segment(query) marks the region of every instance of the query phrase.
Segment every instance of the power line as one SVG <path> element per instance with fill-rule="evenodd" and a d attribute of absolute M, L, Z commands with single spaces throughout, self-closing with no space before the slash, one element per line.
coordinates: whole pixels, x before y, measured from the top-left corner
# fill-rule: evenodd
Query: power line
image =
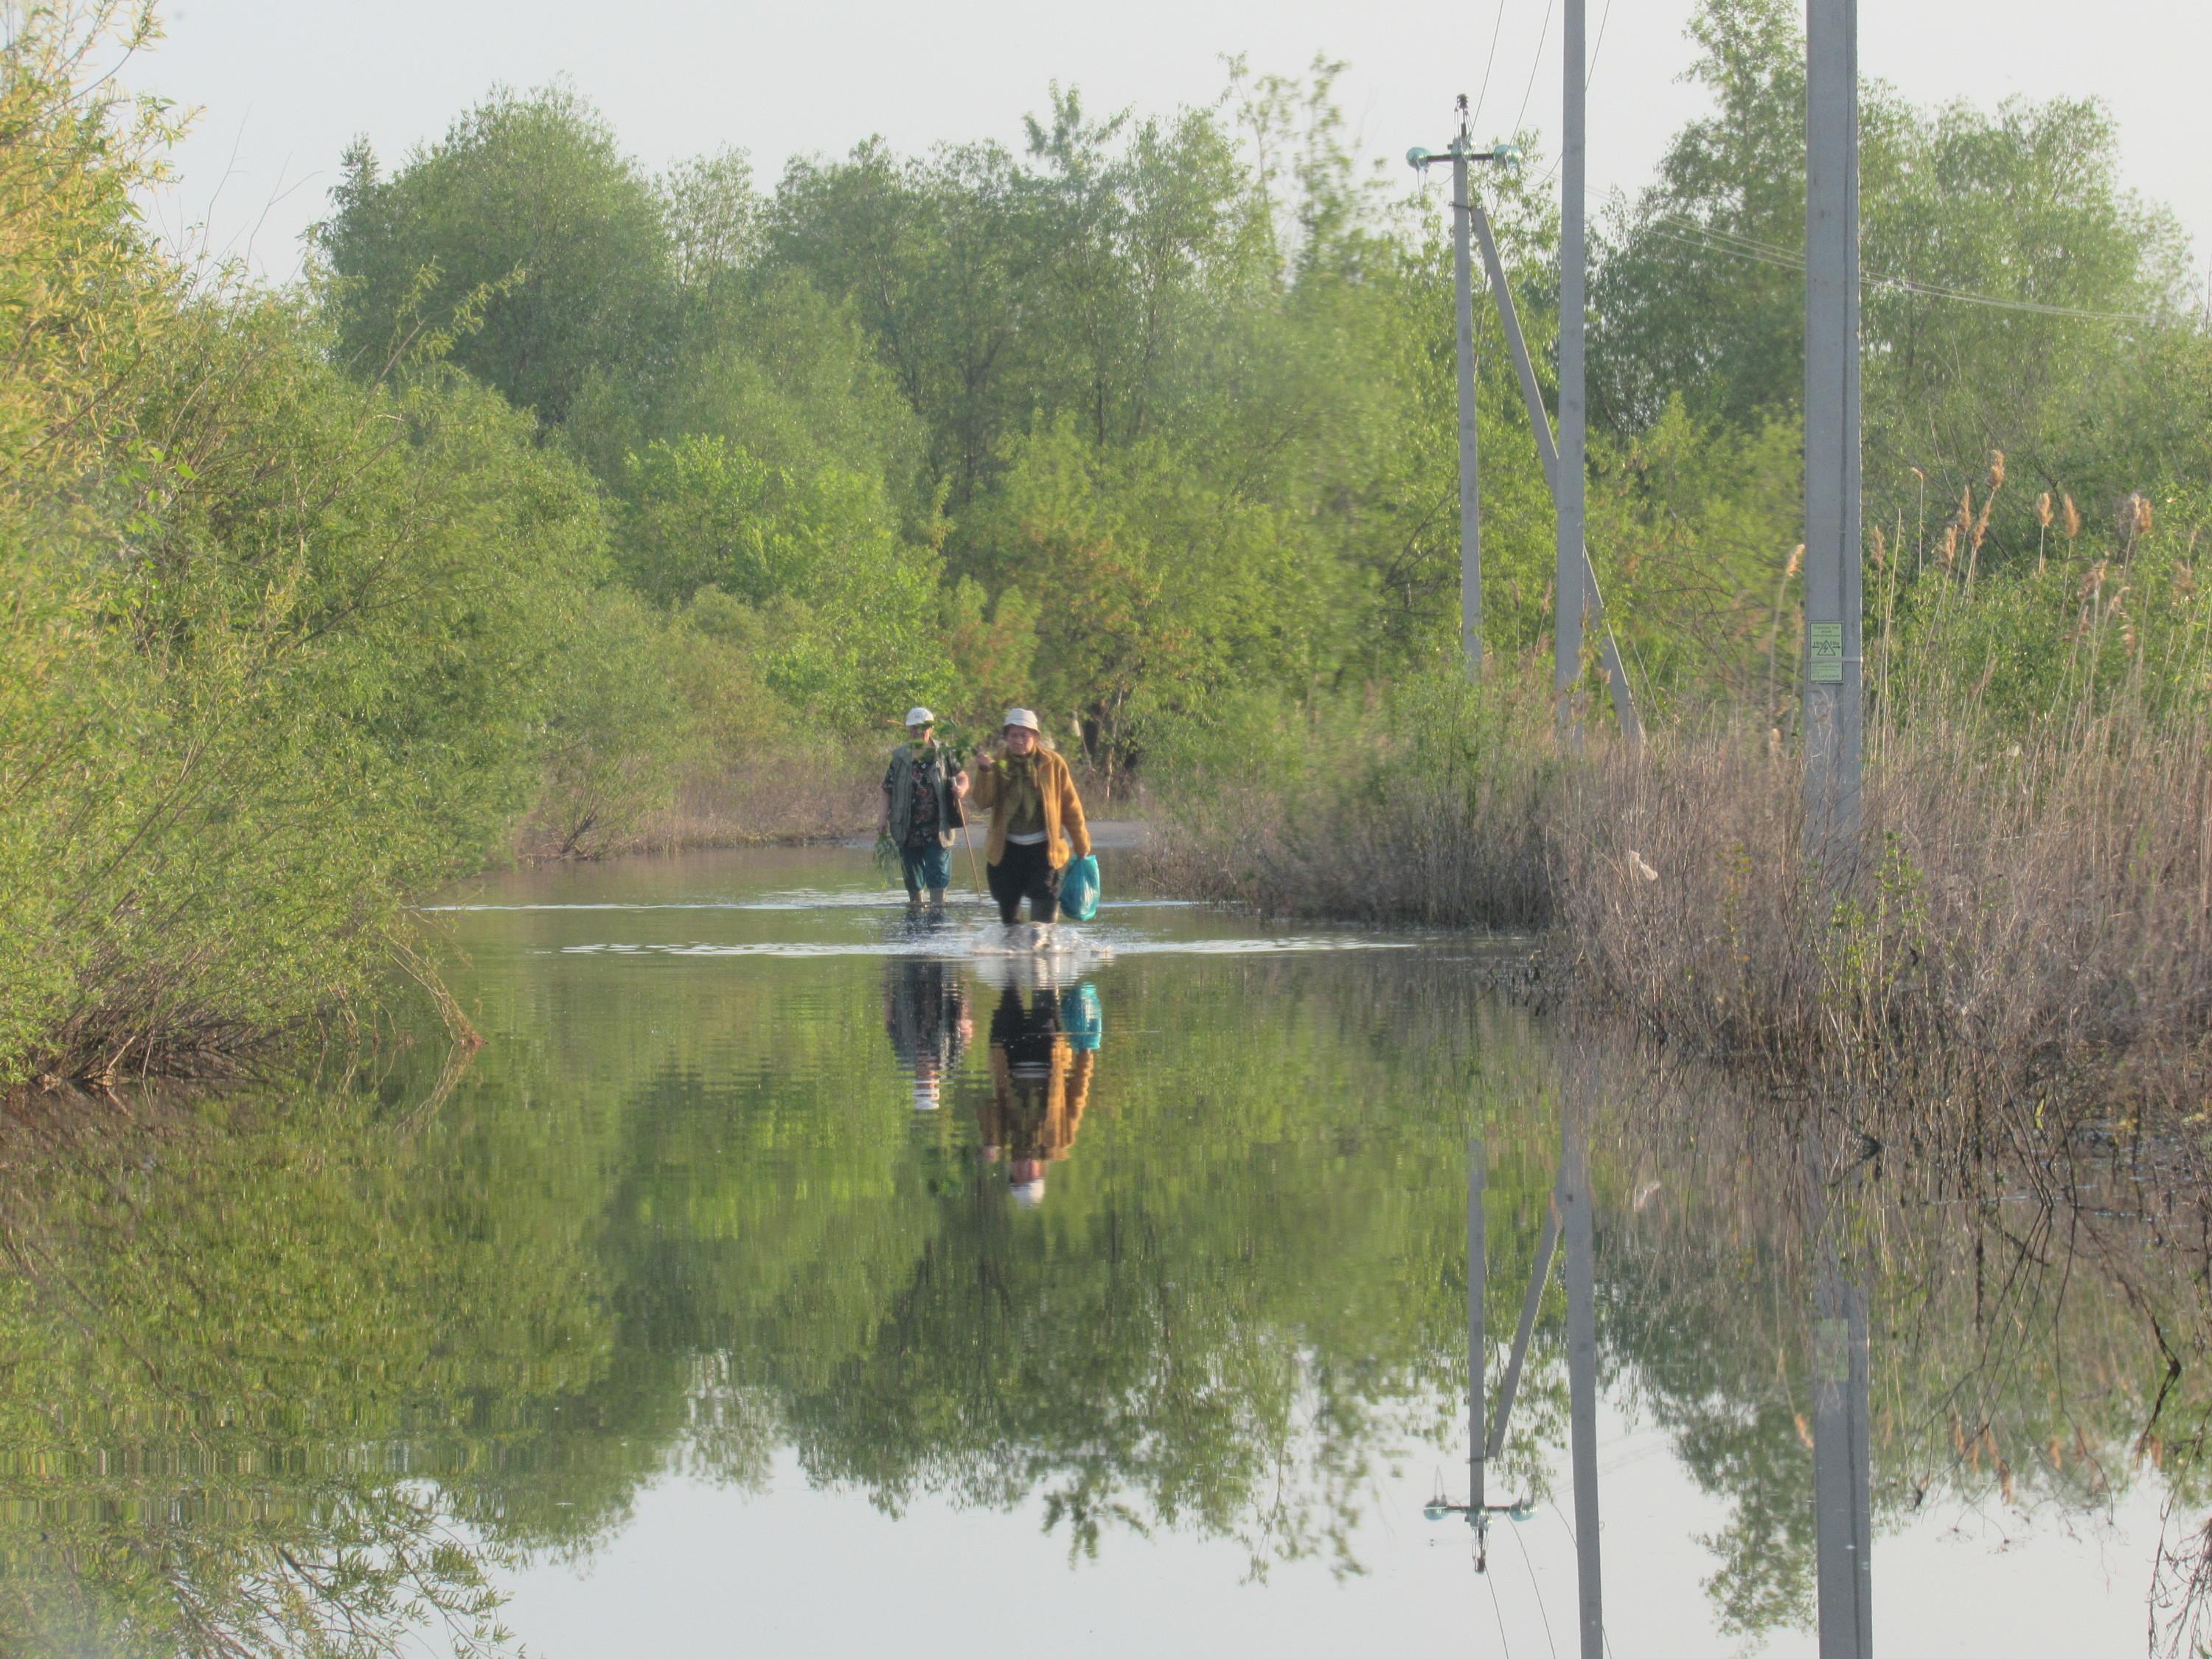
<path fill-rule="evenodd" d="M 1533 88 L 1538 71 L 1545 43 L 1548 37 L 1548 27 L 1555 0 L 1547 0 L 1547 10 L 1540 31 L 1536 49 L 1524 94 L 1523 102 L 1515 121 L 1514 132 L 1516 137 L 1522 131 L 1528 103 L 1533 94 Z"/>
<path fill-rule="evenodd" d="M 1493 1614 L 1498 1626 L 1501 1644 L 1501 1652 L 1509 1659 L 1511 1652 L 1510 1640 L 1507 1637 L 1502 1617 L 1502 1607 L 1495 1584 L 1494 1577 L 1478 1566 L 1477 1571 L 1485 1580 L 1489 1589 L 1493 1605 Z"/>
<path fill-rule="evenodd" d="M 1533 1560 L 1516 1527 L 1509 1525 L 1508 1528 L 1522 1554 L 1532 1589 L 1532 1592 L 1543 1622 L 1547 1644 L 1554 1659 L 1559 1658 L 1541 1591 L 1533 1570 Z"/>
<path fill-rule="evenodd" d="M 1592 45 L 1589 58 L 1586 66 L 1585 91 L 1594 80 L 1595 71 L 1609 20 L 1612 0 L 1607 0 L 1601 12 L 1600 27 Z"/>
<path fill-rule="evenodd" d="M 1862 273 L 1861 285 L 1889 289 L 2008 311 L 2084 320 L 2155 323 L 2160 319 L 2154 313 L 2111 313 L 1990 295 L 1900 276 Z M 1673 240 L 1792 270 L 1804 271 L 1807 263 L 1803 252 L 1688 222 L 1674 222 L 1652 221 L 1650 228 Z"/>
<path fill-rule="evenodd" d="M 1495 61 L 1505 3 L 1505 0 L 1498 0 L 1498 6 L 1493 26 L 1493 33 L 1480 90 L 1476 101 L 1474 114 L 1470 122 L 1471 127 L 1479 125 L 1480 114 L 1486 99 L 1486 94 Z"/>
<path fill-rule="evenodd" d="M 1595 71 L 1609 19 L 1612 0 L 1606 0 L 1601 16 L 1600 27 L 1591 47 L 1585 74 L 1584 90 L 1588 91 L 1594 80 Z M 1564 157 L 1556 157 L 1553 165 L 1539 185 L 1538 189 L 1545 189 L 1558 174 Z"/>

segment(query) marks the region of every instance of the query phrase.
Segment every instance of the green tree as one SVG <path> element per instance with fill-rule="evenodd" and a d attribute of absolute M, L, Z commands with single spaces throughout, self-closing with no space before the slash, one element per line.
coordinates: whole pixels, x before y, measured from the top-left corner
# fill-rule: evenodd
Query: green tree
<path fill-rule="evenodd" d="M 358 374 L 378 375 L 418 330 L 472 307 L 478 319 L 454 339 L 452 360 L 550 427 L 562 423 L 594 363 L 654 356 L 663 348 L 677 273 L 668 215 L 651 181 L 621 151 L 605 120 L 571 88 L 558 85 L 525 95 L 501 88 L 387 178 L 364 138 L 349 149 L 330 217 L 317 231 L 317 244 L 334 276 L 344 357 Z"/>

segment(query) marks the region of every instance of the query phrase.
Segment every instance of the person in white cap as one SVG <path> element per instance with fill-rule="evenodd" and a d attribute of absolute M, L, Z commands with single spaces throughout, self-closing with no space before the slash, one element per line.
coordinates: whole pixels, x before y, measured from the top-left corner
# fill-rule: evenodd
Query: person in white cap
<path fill-rule="evenodd" d="M 909 906 L 919 906 L 922 890 L 927 888 L 933 908 L 943 908 L 951 872 L 950 852 L 959 821 L 956 808 L 970 788 L 966 772 L 954 770 L 944 749 L 935 741 L 933 713 L 918 705 L 907 714 L 908 742 L 895 751 L 882 784 L 883 800 L 878 828 L 878 837 L 889 836 L 897 846 Z"/>
<path fill-rule="evenodd" d="M 1084 810 L 1066 762 L 1043 742 L 1037 715 L 1018 706 L 1007 711 L 1001 728 L 1002 753 L 979 755 L 974 804 L 992 813 L 988 847 L 988 882 L 1005 925 L 1016 925 L 1024 897 L 1030 901 L 1032 921 L 1048 924 L 1056 919 L 1061 873 L 1072 858 L 1087 856 L 1091 849 Z"/>

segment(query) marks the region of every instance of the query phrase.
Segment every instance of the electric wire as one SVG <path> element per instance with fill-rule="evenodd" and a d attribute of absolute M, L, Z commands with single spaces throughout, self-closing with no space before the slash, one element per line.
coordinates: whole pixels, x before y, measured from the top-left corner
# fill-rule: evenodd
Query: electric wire
<path fill-rule="evenodd" d="M 1588 91 L 1594 80 L 1595 69 L 1609 20 L 1612 0 L 1606 0 L 1601 16 L 1600 27 L 1591 47 L 1586 67 L 1584 91 Z M 1547 188 L 1559 172 L 1564 159 L 1563 155 L 1558 156 L 1538 186 L 1540 190 Z"/>
<path fill-rule="evenodd" d="M 1510 1659 L 1510 1645 L 1502 1619 L 1502 1607 L 1495 1584 L 1494 1576 L 1485 1571 L 1478 1565 L 1475 1569 L 1478 1577 L 1484 1578 L 1488 1587 L 1493 1604 L 1493 1615 L 1498 1626 L 1501 1645 L 1501 1652 Z"/>
<path fill-rule="evenodd" d="M 1493 34 L 1486 64 L 1485 72 L 1473 115 L 1469 122 L 1470 130 L 1477 129 L 1486 99 L 1487 88 L 1492 78 L 1506 0 L 1499 0 L 1493 27 Z"/>
<path fill-rule="evenodd" d="M 1589 58 L 1586 66 L 1585 91 L 1589 89 L 1594 79 L 1595 68 L 1601 51 L 1610 14 L 1612 0 L 1606 0 L 1601 16 L 1600 26 L 1591 46 Z"/>
<path fill-rule="evenodd" d="M 1576 1554 L 1579 1558 L 1580 1540 L 1557 1500 L 1549 1500 L 1549 1506 L 1572 1542 Z M 1604 1626 L 1601 1620 L 1601 1639 L 1608 1659 L 1612 1659 L 1613 1651 L 1610 1644 L 1609 1629 Z"/>
<path fill-rule="evenodd" d="M 1862 286 L 1888 289 L 2005 311 L 2083 320 L 2154 324 L 2160 319 L 2154 313 L 2102 312 L 2023 300 L 2011 300 L 1905 277 L 1861 271 Z M 1688 222 L 1652 221 L 1651 228 L 1668 239 L 1789 270 L 1802 271 L 1808 264 L 1803 252 Z"/>
<path fill-rule="evenodd" d="M 1510 1530 L 1522 1557 L 1532 1589 L 1544 1626 L 1547 1644 L 1553 1659 L 1557 1659 L 1557 1650 L 1541 1591 L 1533 1570 L 1533 1560 L 1523 1541 L 1520 1538 L 1517 1527 L 1510 1527 Z"/>
<path fill-rule="evenodd" d="M 1523 102 L 1513 126 L 1516 139 L 1523 129 L 1528 107 L 1540 64 L 1545 43 L 1548 37 L 1549 24 L 1555 0 L 1547 0 L 1547 10 L 1540 31 L 1536 51 L 1524 91 Z"/>

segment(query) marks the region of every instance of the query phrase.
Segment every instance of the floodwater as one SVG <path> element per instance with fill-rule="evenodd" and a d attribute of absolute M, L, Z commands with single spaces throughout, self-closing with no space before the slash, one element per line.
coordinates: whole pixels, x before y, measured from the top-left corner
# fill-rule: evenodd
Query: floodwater
<path fill-rule="evenodd" d="M 1844 1653 L 1850 1604 L 1885 1655 L 2192 1652 L 2208 1515 L 2203 1214 L 2095 1161 L 2021 1174 L 1998 1148 L 1927 1168 L 1826 1127 L 1809 1138 L 1654 1056 L 1581 1048 L 1487 988 L 1484 947 L 1461 937 L 1267 927 L 1210 909 L 1121 896 L 1047 952 L 1008 953 L 976 900 L 917 925 L 859 852 L 724 854 L 518 873 L 475 885 L 439 908 L 452 987 L 488 1042 L 465 1066 L 426 1037 L 327 1087 L 156 1104 L 100 1137 L 22 1136 L 0 1183 L 9 1267 L 0 1316 L 0 1632 L 21 1651 L 76 1655 L 461 1649 L 489 1597 L 514 1641 L 546 1659 L 751 1655 L 1583 1653 L 1586 1616 L 1608 1656 Z M 1483 1521 L 1469 1520 L 1469 1211 L 1480 1291 Z M 1844 1577 L 1821 1594 L 1822 1536 Z M 1849 1553 L 1856 1502 L 1871 1565 Z"/>

